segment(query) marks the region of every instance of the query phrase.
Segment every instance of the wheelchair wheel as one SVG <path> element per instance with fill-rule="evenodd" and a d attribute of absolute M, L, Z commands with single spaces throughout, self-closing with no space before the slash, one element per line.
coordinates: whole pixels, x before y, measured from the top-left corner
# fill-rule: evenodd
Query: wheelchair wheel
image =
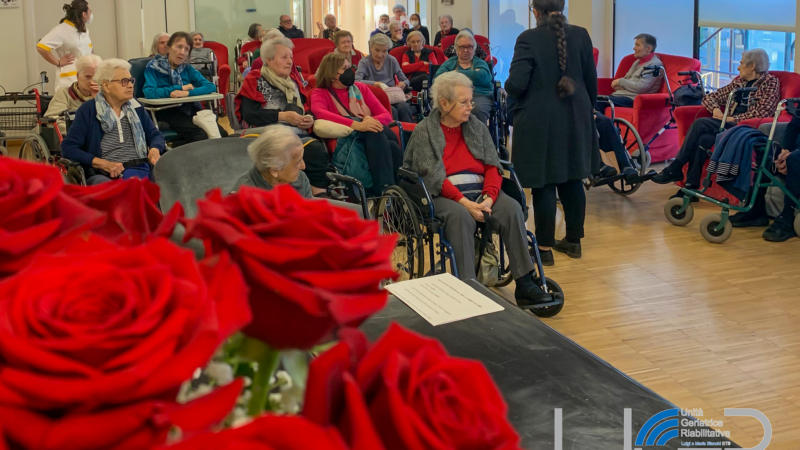
<path fill-rule="evenodd" d="M 422 243 L 422 235 L 423 231 L 419 221 L 419 215 L 415 207 L 403 189 L 397 186 L 390 186 L 383 194 L 378 203 L 375 216 L 383 233 L 389 234 L 393 233 L 398 235 L 397 245 L 391 257 L 392 264 L 399 276 L 398 281 L 402 281 L 422 277 L 424 268 L 424 247 Z"/>
<path fill-rule="evenodd" d="M 538 317 L 545 318 L 550 318 L 560 313 L 564 305 L 564 295 L 563 290 L 556 282 L 546 276 L 545 278 L 547 285 L 547 293 L 553 294 L 554 298 L 554 305 L 540 308 L 533 308 L 528 310 Z M 541 287 L 541 283 L 539 278 L 533 280 Z"/>
<path fill-rule="evenodd" d="M 0 146 L 0 156 L 8 157 L 8 152 L 7 148 L 1 145 Z"/>
<path fill-rule="evenodd" d="M 493 240 L 495 248 L 498 249 L 500 255 L 498 271 L 498 279 L 494 287 L 504 287 L 509 285 L 513 278 L 510 269 L 510 264 L 508 258 L 508 254 L 499 236 L 496 232 L 493 236 Z"/>
<path fill-rule="evenodd" d="M 630 156 L 632 166 L 638 171 L 640 176 L 646 175 L 649 167 L 650 157 L 637 130 L 631 123 L 624 119 L 618 117 L 614 119 L 615 126 L 620 130 L 620 137 Z M 608 185 L 615 193 L 626 196 L 634 193 L 641 187 L 642 183 L 627 184 L 625 180 L 621 179 Z"/>
<path fill-rule="evenodd" d="M 42 137 L 38 135 L 30 135 L 25 139 L 20 148 L 19 159 L 32 162 L 49 163 L 51 155 L 46 143 Z"/>
<path fill-rule="evenodd" d="M 679 213 L 678 212 L 683 206 L 684 199 L 680 198 L 672 198 L 665 204 L 664 213 L 668 221 L 674 225 L 679 226 L 683 226 L 687 225 L 692 221 L 694 213 L 693 208 L 690 202 L 685 212 Z"/>
<path fill-rule="evenodd" d="M 701 235 L 709 242 L 719 244 L 726 242 L 733 233 L 731 222 L 727 220 L 724 226 L 721 230 L 716 230 L 722 220 L 721 214 L 717 213 L 707 215 L 703 218 L 699 226 Z"/>
<path fill-rule="evenodd" d="M 800 235 L 800 215 L 796 215 L 794 219 L 794 224 L 793 224 L 795 232 L 799 237 Z"/>

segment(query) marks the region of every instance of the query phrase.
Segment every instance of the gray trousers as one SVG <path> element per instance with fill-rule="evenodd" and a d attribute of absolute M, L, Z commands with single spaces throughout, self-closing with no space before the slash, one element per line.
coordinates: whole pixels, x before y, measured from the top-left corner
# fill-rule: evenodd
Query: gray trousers
<path fill-rule="evenodd" d="M 497 233 L 502 237 L 513 278 L 518 279 L 534 270 L 534 265 L 529 254 L 527 237 L 522 208 L 515 200 L 500 192 L 497 201 L 493 206 L 490 220 L 493 233 Z M 433 198 L 436 216 L 443 221 L 445 237 L 452 246 L 455 256 L 456 266 L 461 280 L 469 280 L 476 277 L 475 268 L 476 263 L 475 246 L 475 235 L 477 224 L 473 217 L 465 207 L 447 198 L 439 196 Z"/>
<path fill-rule="evenodd" d="M 473 101 L 475 102 L 475 106 L 472 112 L 482 123 L 488 123 L 492 110 L 494 106 L 494 100 L 492 96 L 473 95 Z"/>

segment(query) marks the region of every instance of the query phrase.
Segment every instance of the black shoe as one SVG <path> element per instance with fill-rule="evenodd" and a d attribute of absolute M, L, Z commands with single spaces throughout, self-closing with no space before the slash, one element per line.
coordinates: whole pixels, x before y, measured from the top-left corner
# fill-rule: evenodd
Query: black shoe
<path fill-rule="evenodd" d="M 683 198 L 687 195 L 681 190 L 679 190 L 676 194 L 670 197 L 670 199 L 677 198 Z M 695 203 L 699 202 L 699 198 L 698 198 L 694 196 L 690 196 L 690 201 L 691 203 Z"/>
<path fill-rule="evenodd" d="M 639 179 L 639 174 L 637 170 L 631 167 L 628 167 L 624 169 L 623 168 L 622 173 L 623 177 L 628 184 L 633 184 L 638 177 Z"/>
<path fill-rule="evenodd" d="M 539 255 L 543 266 L 554 266 L 555 264 L 554 258 L 552 250 L 546 251 L 539 249 Z M 532 257 L 535 257 L 535 253 L 532 249 L 529 253 L 530 253 Z"/>
<path fill-rule="evenodd" d="M 667 166 L 663 171 L 652 177 L 652 182 L 659 184 L 667 184 L 675 182 L 683 181 L 683 174 L 681 170 L 672 171 L 671 166 Z"/>
<path fill-rule="evenodd" d="M 775 221 L 768 229 L 763 232 L 762 236 L 766 241 L 773 242 L 784 242 L 797 236 L 793 228 L 792 224 L 779 217 Z"/>
<path fill-rule="evenodd" d="M 618 173 L 617 169 L 611 166 L 607 165 L 603 165 L 600 170 L 596 175 L 597 177 L 601 178 L 605 178 L 612 177 L 618 174 Z"/>
<path fill-rule="evenodd" d="M 518 307 L 525 309 L 529 309 L 537 305 L 547 303 L 552 301 L 553 297 L 549 294 L 545 292 L 537 285 L 534 282 L 530 275 L 526 275 L 523 283 L 522 279 L 516 281 L 515 297 Z"/>
<path fill-rule="evenodd" d="M 767 227 L 770 225 L 768 216 L 750 211 L 745 213 L 741 212 L 731 216 L 729 216 L 729 220 L 732 226 L 737 228 L 756 227 Z"/>
<path fill-rule="evenodd" d="M 571 258 L 581 258 L 582 254 L 581 249 L 581 243 L 569 243 L 566 239 L 562 239 L 556 243 L 553 249 L 562 253 L 564 253 Z"/>

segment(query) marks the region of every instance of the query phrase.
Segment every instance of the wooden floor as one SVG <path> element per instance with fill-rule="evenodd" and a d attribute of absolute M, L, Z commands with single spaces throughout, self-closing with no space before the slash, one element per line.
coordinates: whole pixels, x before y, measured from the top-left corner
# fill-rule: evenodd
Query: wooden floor
<path fill-rule="evenodd" d="M 720 211 L 706 205 L 696 206 L 694 221 L 685 228 L 668 224 L 663 213 L 664 204 L 677 188 L 648 183 L 630 197 L 617 196 L 607 187 L 588 191 L 586 237 L 582 242 L 583 258 L 575 260 L 556 253 L 556 267 L 546 268 L 546 275 L 562 285 L 567 299 L 562 313 L 543 322 L 683 409 L 702 408 L 705 419 L 723 420 L 732 440 L 745 448 L 757 445 L 763 435 L 759 421 L 748 418 L 724 418 L 724 408 L 755 408 L 766 414 L 774 428 L 771 449 L 800 450 L 800 238 L 779 245 L 761 240 L 762 229 L 735 229 L 732 238 L 723 245 L 707 244 L 698 231 L 699 222 L 706 214 Z M 508 298 L 513 298 L 513 286 L 500 291 Z M 563 215 L 557 235 L 564 236 Z"/>

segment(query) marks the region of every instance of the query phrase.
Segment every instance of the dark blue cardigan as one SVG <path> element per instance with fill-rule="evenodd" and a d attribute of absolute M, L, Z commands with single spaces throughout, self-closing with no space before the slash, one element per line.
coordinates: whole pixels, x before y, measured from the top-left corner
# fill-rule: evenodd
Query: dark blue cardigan
<path fill-rule="evenodd" d="M 65 138 L 61 145 L 63 157 L 80 163 L 84 168 L 91 168 L 93 159 L 102 157 L 100 142 L 104 135 L 100 122 L 96 117 L 97 114 L 95 100 L 93 99 L 84 103 L 77 111 L 75 120 L 71 125 Z M 165 141 L 162 135 L 153 122 L 147 111 L 137 102 L 133 105 L 139 105 L 135 109 L 144 130 L 147 142 L 147 148 L 157 148 L 163 154 L 165 150 Z"/>

